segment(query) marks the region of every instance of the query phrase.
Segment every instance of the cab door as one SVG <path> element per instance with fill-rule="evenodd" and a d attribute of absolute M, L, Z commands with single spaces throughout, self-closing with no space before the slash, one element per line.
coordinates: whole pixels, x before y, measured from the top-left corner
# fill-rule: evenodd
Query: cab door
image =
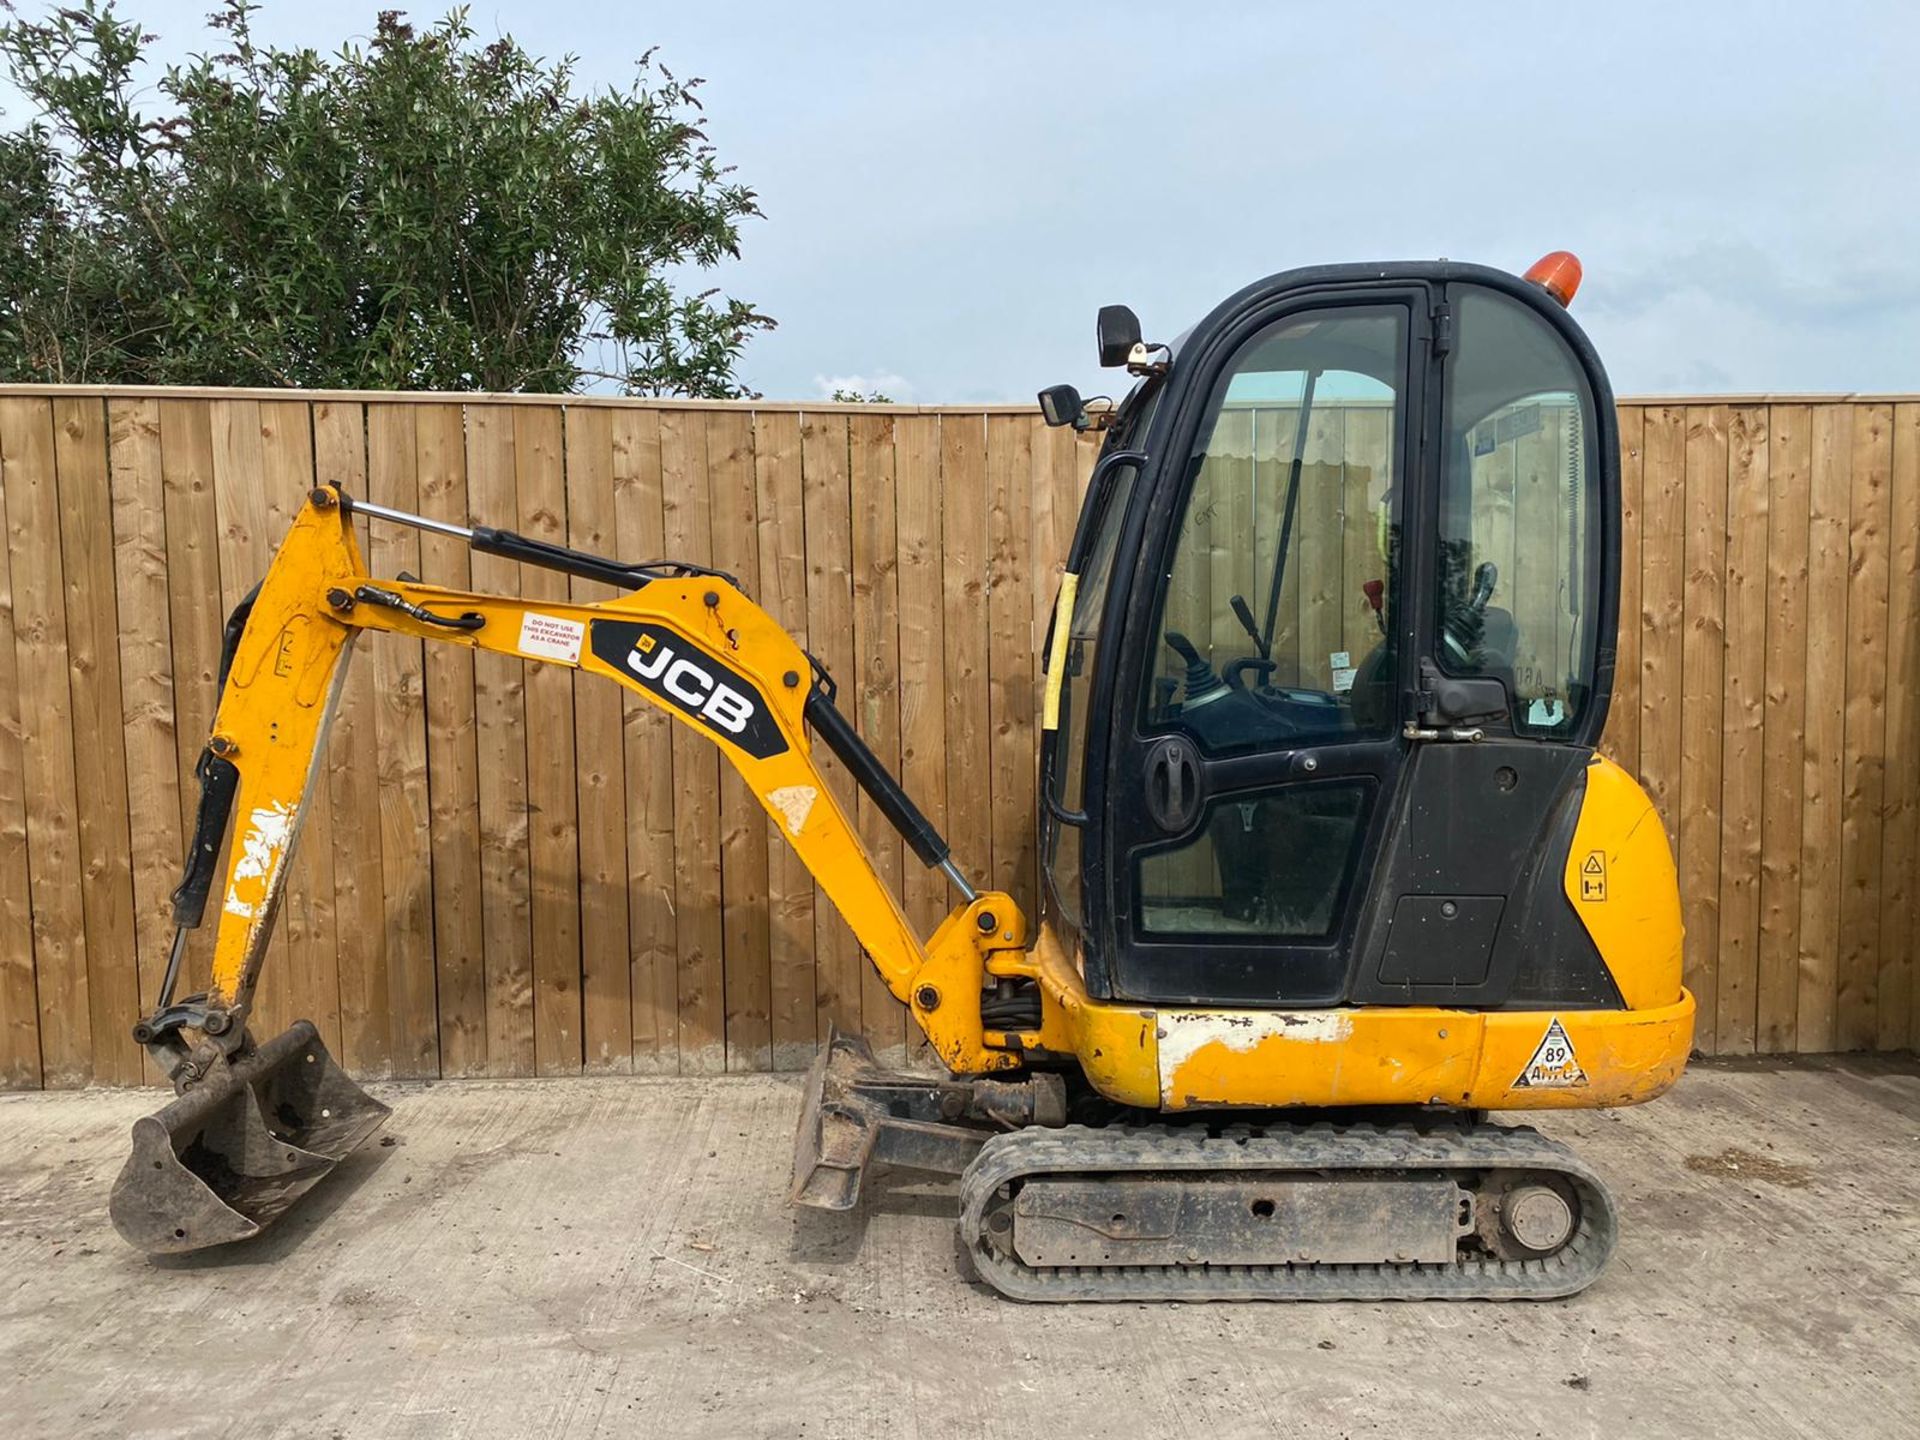
<path fill-rule="evenodd" d="M 1101 778 L 1107 976 L 1114 996 L 1149 1003 L 1336 1004 L 1347 996 L 1353 939 L 1408 761 L 1406 694 L 1415 688 L 1410 665 L 1431 587 L 1417 574 L 1430 560 L 1401 546 L 1402 517 L 1416 512 L 1436 291 L 1422 282 L 1329 286 L 1260 304 L 1220 327 L 1190 360 L 1175 416 L 1156 435 L 1157 466 L 1128 599 L 1124 654 L 1108 697 L 1108 763 Z"/>
<path fill-rule="evenodd" d="M 1603 370 L 1565 311 L 1540 292 L 1504 277 L 1477 274 L 1452 280 L 1444 292 L 1451 342 L 1435 397 L 1434 463 L 1426 516 L 1413 528 L 1427 557 L 1424 614 L 1416 655 L 1414 744 L 1393 826 L 1352 952 L 1349 996 L 1355 1003 L 1604 1008 L 1625 1003 L 1567 891 L 1566 869 L 1593 751 L 1605 723 L 1617 620 L 1619 479 L 1614 413 Z M 1588 882 L 1605 896 L 1604 860 Z"/>

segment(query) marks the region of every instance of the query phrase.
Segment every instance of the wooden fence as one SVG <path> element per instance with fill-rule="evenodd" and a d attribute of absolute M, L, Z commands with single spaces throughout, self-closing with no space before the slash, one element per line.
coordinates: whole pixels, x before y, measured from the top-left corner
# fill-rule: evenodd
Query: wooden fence
<path fill-rule="evenodd" d="M 1021 409 L 704 405 L 519 397 L 11 389 L 0 398 L 0 1082 L 16 1087 L 153 1080 L 127 1026 L 157 986 L 170 936 L 164 910 L 194 800 L 191 765 L 210 723 L 221 625 L 315 478 L 427 515 L 484 521 L 624 557 L 678 556 L 725 567 L 841 678 L 843 706 L 976 872 L 1032 903 L 1037 651 L 1092 447 Z M 804 871 L 712 747 L 610 686 L 510 660 L 380 637 L 353 669 L 259 999 L 262 1032 L 307 1014 L 354 1073 L 372 1077 L 707 1071 L 803 1066 L 830 1022 L 900 1048 L 914 1033 Z M 1607 747 L 1647 781 L 1677 842 L 1703 1048 L 1722 1052 L 1907 1048 L 1920 1025 L 1913 984 L 1920 810 L 1920 402 L 1764 398 L 1623 405 L 1627 556 L 1621 676 Z M 445 584 L 585 599 L 607 591 L 384 526 L 366 541 L 371 565 Z M 916 921 L 930 930 L 949 899 L 863 804 L 862 829 Z M 1377 426 L 1361 419 L 1314 457 L 1363 497 L 1378 459 Z"/>

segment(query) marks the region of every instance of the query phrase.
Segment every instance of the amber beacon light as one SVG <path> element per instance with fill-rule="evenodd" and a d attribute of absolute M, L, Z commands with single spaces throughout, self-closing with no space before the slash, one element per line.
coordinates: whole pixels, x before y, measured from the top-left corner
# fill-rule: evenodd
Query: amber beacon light
<path fill-rule="evenodd" d="M 1582 264 L 1572 252 L 1558 250 L 1541 257 L 1523 275 L 1526 280 L 1539 285 L 1564 307 L 1569 307 L 1583 277 Z"/>

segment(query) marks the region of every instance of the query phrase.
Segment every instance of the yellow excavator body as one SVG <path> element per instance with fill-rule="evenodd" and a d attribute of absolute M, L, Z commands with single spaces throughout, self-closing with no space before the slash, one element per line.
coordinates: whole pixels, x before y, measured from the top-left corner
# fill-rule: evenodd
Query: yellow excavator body
<path fill-rule="evenodd" d="M 1498 272 L 1444 265 L 1294 273 L 1236 298 L 1201 327 L 1304 380 L 1292 464 L 1244 495 L 1284 513 L 1264 629 L 1244 593 L 1210 603 L 1243 629 L 1245 653 L 1219 672 L 1224 622 L 1204 648 L 1173 624 L 1184 539 L 1234 392 L 1197 357 L 1188 408 L 1211 406 L 1163 454 L 1201 453 L 1153 480 L 1154 399 L 1186 365 L 1123 333 L 1110 349 L 1141 377 L 1095 474 L 1047 644 L 1043 792 L 1050 906 L 1036 925 L 1008 894 L 973 890 L 937 833 L 834 709 L 832 679 L 726 575 L 691 564 L 624 565 L 481 526 L 455 528 L 316 488 L 230 631 L 220 702 L 202 763 L 203 805 L 175 911 L 182 938 L 217 898 L 218 927 L 208 990 L 176 1000 L 178 961 L 136 1034 L 174 1078 L 180 1098 L 141 1124 L 112 1204 L 122 1234 L 153 1253 L 242 1240 L 278 1216 L 388 1116 L 334 1066 L 309 1025 L 261 1044 L 247 1030 L 254 988 L 347 659 L 362 631 L 382 631 L 580 670 L 631 690 L 718 746 L 818 881 L 946 1070 L 933 1077 L 883 1072 L 860 1042 L 832 1036 L 812 1074 L 796 1139 L 795 1201 L 846 1209 L 875 1162 L 962 1172 L 961 1229 L 977 1270 L 1005 1293 L 1022 1299 L 1548 1297 L 1590 1284 L 1614 1243 L 1605 1185 L 1563 1147 L 1485 1114 L 1638 1104 L 1674 1084 L 1692 1043 L 1693 1001 L 1681 984 L 1681 912 L 1668 837 L 1643 789 L 1591 746 L 1604 713 L 1612 615 L 1604 377 L 1552 307 Z M 1282 596 L 1315 388 L 1338 362 L 1354 392 L 1397 384 L 1391 432 L 1408 438 L 1391 483 L 1372 492 L 1382 577 L 1364 590 L 1379 640 L 1359 666 L 1334 653 L 1324 686 L 1282 681 Z M 1455 429 L 1461 474 L 1546 428 L 1566 441 L 1565 518 L 1546 520 L 1571 580 L 1523 624 L 1495 606 L 1503 576 L 1411 555 L 1409 535 L 1492 533 L 1420 455 L 1421 403 L 1449 351 L 1455 286 L 1465 342 L 1497 331 L 1473 307 L 1497 302 L 1512 345 L 1561 346 L 1569 377 L 1543 389 L 1462 369 L 1443 393 L 1473 413 Z M 451 531 L 478 549 L 608 582 L 626 591 L 607 602 L 526 601 L 370 576 L 355 540 L 355 517 Z M 924 862 L 947 872 L 960 901 L 931 937 L 917 935 L 815 763 L 824 740 Z M 1551 623 L 1570 673 L 1544 688 L 1512 633 Z M 1096 650 L 1113 627 L 1156 637 L 1186 668 L 1158 671 L 1148 643 Z M 1048 419 L 1092 424 L 1085 410 L 1049 391 Z M 1138 553 L 1136 612 L 1118 554 Z"/>

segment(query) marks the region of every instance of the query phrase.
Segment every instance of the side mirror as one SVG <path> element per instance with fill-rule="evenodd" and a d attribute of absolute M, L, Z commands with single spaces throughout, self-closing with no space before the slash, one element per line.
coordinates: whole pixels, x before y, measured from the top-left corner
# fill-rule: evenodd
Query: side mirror
<path fill-rule="evenodd" d="M 1077 429 L 1085 428 L 1085 405 L 1076 388 L 1068 384 L 1060 384 L 1041 390 L 1038 394 L 1038 400 L 1045 424 L 1049 427 L 1073 426 Z"/>
<path fill-rule="evenodd" d="M 1142 332 L 1139 319 L 1131 309 L 1124 305 L 1110 305 L 1099 308 L 1096 329 L 1100 365 L 1106 369 L 1125 365 L 1135 346 L 1142 344 Z"/>

